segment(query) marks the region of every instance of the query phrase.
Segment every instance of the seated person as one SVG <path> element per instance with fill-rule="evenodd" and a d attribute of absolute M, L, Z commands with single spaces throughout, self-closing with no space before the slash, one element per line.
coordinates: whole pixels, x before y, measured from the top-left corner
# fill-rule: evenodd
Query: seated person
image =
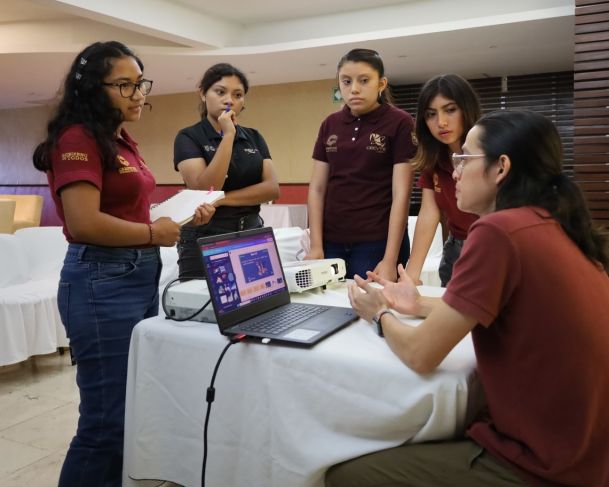
<path fill-rule="evenodd" d="M 609 401 L 609 248 L 607 235 L 594 230 L 580 189 L 562 173 L 562 151 L 558 132 L 549 120 L 536 113 L 520 111 L 501 111 L 484 116 L 469 132 L 454 171 L 458 209 L 478 214 L 481 218 L 473 224 L 443 298 L 422 297 L 401 265 L 397 284 L 370 272 L 366 281 L 358 277 L 348 290 L 352 305 L 363 319 L 376 321 L 390 348 L 407 366 L 420 373 L 430 373 L 465 336 L 471 331 L 478 364 L 478 372 L 489 407 L 471 423 L 464 439 L 426 444 L 409 444 L 354 459 L 332 467 L 326 477 L 326 486 L 515 486 L 609 486 L 609 423 L 605 408 Z M 418 327 L 407 326 L 388 310 L 427 317 Z M 372 287 L 370 281 L 375 281 L 385 288 Z"/>

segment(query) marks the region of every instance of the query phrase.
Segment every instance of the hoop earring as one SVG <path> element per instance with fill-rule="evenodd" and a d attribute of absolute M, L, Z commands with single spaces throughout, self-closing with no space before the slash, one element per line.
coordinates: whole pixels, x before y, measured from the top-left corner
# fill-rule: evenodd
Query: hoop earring
<path fill-rule="evenodd" d="M 381 90 L 378 95 L 377 100 L 379 104 L 383 104 L 384 101 L 382 95 L 383 91 Z"/>

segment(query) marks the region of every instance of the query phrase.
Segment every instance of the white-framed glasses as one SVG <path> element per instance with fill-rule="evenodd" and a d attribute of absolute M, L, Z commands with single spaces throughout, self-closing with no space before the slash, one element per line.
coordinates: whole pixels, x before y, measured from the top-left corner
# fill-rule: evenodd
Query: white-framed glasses
<path fill-rule="evenodd" d="M 462 173 L 466 160 L 469 160 L 477 158 L 483 158 L 487 157 L 483 154 L 461 154 L 453 153 L 451 157 L 454 170 L 460 175 Z"/>

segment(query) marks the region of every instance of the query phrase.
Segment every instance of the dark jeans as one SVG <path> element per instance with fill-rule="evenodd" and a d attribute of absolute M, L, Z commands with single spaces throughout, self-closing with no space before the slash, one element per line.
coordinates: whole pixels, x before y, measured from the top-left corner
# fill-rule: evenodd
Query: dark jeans
<path fill-rule="evenodd" d="M 257 213 L 243 217 L 237 218 L 226 218 L 221 220 L 213 219 L 208 225 L 194 226 L 183 226 L 181 230 L 180 240 L 178 244 L 178 255 L 179 279 L 203 279 L 205 276 L 201 253 L 196 240 L 201 237 L 230 233 L 242 230 L 257 228 L 261 228 L 265 223 Z"/>
<path fill-rule="evenodd" d="M 80 393 L 79 419 L 76 435 L 72 440 L 59 478 L 59 487 L 121 487 L 123 453 L 124 417 L 128 353 L 132 329 L 141 320 L 158 314 L 158 284 L 161 268 L 159 248 L 137 249 L 101 247 L 70 243 L 61 273 L 58 295 L 58 306 L 62 321 L 65 326 L 77 367 L 76 378 Z"/>
<path fill-rule="evenodd" d="M 442 287 L 446 287 L 452 276 L 453 266 L 456 261 L 459 257 L 463 246 L 464 240 L 460 240 L 455 238 L 450 234 L 444 245 L 442 257 L 439 268 L 439 274 Z"/>
<path fill-rule="evenodd" d="M 326 241 L 323 244 L 325 258 L 340 258 L 344 260 L 346 264 L 346 278 L 352 279 L 354 274 L 357 274 L 361 277 L 365 278 L 368 270 L 372 271 L 382 259 L 385 252 L 387 240 L 378 240 L 378 241 L 351 243 L 337 243 Z M 410 246 L 408 234 L 406 233 L 403 240 L 396 265 L 399 263 L 404 263 L 408 260 L 410 252 Z"/>

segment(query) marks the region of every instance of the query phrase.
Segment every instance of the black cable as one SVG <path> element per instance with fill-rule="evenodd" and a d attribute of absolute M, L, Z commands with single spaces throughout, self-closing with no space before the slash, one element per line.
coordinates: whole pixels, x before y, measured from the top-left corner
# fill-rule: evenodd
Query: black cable
<path fill-rule="evenodd" d="M 170 315 L 166 307 L 166 296 L 169 289 L 174 283 L 178 282 L 182 282 L 180 278 L 176 278 L 169 282 L 165 287 L 162 294 L 161 301 L 162 308 L 165 314 L 167 319 L 180 322 L 190 320 L 196 316 L 204 310 L 211 302 L 211 298 L 199 309 L 195 312 L 187 317 L 183 318 L 176 318 Z"/>
<path fill-rule="evenodd" d="M 211 408 L 212 403 L 215 398 L 215 392 L 214 383 L 221 362 L 225 354 L 230 346 L 243 340 L 246 338 L 246 334 L 239 334 L 231 337 L 229 342 L 222 351 L 218 359 L 213 372 L 211 382 L 206 392 L 207 409 L 204 422 L 203 441 L 203 453 L 201 481 L 201 487 L 205 487 L 205 478 L 207 455 L 207 434 Z"/>

